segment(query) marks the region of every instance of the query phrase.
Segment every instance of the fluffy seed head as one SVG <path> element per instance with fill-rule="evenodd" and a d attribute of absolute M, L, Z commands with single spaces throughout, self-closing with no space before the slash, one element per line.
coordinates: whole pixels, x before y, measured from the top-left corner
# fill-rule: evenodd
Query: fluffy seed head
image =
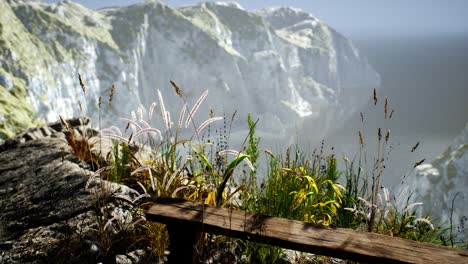
<path fill-rule="evenodd" d="M 374 87 L 373 92 L 374 105 L 376 105 L 378 101 L 376 90 Z"/>
<path fill-rule="evenodd" d="M 175 91 L 179 97 L 183 97 L 183 94 L 180 88 L 171 80 L 170 79 L 170 84 L 172 85 L 175 90 Z"/>
<path fill-rule="evenodd" d="M 424 159 L 421 160 L 415 163 L 414 168 L 415 168 L 420 165 L 426 160 Z"/>
<path fill-rule="evenodd" d="M 71 130 L 69 125 L 68 122 L 67 123 L 61 115 L 59 115 L 59 118 L 61 122 L 64 126 L 66 130 L 70 131 Z"/>
<path fill-rule="evenodd" d="M 211 123 L 217 121 L 223 120 L 225 118 L 221 117 L 214 117 L 212 118 L 211 118 L 202 123 L 198 129 L 197 128 L 196 134 L 199 135 L 202 130 Z"/>
<path fill-rule="evenodd" d="M 385 97 L 384 110 L 385 119 L 387 119 L 388 109 L 388 97 Z"/>
<path fill-rule="evenodd" d="M 359 130 L 358 132 L 359 138 L 359 142 L 362 147 L 364 144 L 362 132 Z"/>
<path fill-rule="evenodd" d="M 154 111 L 154 109 L 156 106 L 156 102 L 153 102 L 150 107 L 149 110 L 149 120 L 151 119 Z"/>
<path fill-rule="evenodd" d="M 184 103 L 184 107 L 183 105 L 179 118 L 178 123 L 178 127 L 179 129 L 182 128 L 182 125 L 184 117 L 185 117 L 186 106 Z"/>
<path fill-rule="evenodd" d="M 185 128 L 189 128 L 188 127 L 194 115 L 203 101 L 207 95 L 208 94 L 208 90 L 206 90 L 200 97 L 192 108 L 188 115 L 187 119 L 185 123 Z"/>
<path fill-rule="evenodd" d="M 111 91 L 109 98 L 109 106 L 112 106 L 113 97 L 115 92 L 115 86 L 116 85 L 112 84 Z"/>
<path fill-rule="evenodd" d="M 86 93 L 86 87 L 83 81 L 80 73 L 78 73 L 79 81 L 79 83 L 81 87 L 84 94 Z"/>
<path fill-rule="evenodd" d="M 433 225 L 428 219 L 424 218 L 419 218 L 414 220 L 417 222 L 423 222 L 429 225 L 429 227 L 433 230 L 434 230 L 434 226 Z"/>
<path fill-rule="evenodd" d="M 167 130 L 168 129 L 169 129 L 167 117 L 168 117 L 166 111 L 162 95 L 159 89 L 158 90 L 158 95 L 160 104 L 161 112 L 164 124 L 165 124 Z"/>
<path fill-rule="evenodd" d="M 414 152 L 418 147 L 420 143 L 421 142 L 418 142 L 412 147 L 411 152 Z"/>

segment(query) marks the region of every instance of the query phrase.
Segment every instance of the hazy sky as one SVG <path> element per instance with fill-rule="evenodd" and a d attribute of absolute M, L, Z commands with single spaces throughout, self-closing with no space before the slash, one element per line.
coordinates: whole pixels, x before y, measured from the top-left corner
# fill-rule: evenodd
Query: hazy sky
<path fill-rule="evenodd" d="M 351 1 L 343 0 L 292 0 L 288 1 L 274 0 L 237 0 L 245 9 L 253 10 L 273 6 L 291 6 L 303 9 L 311 13 L 342 33 L 349 36 L 370 35 L 429 35 L 445 33 L 463 33 L 468 34 L 468 0 L 355 0 Z M 127 5 L 139 2 L 138 0 L 74 0 L 89 8 L 98 8 L 119 5 Z M 164 3 L 174 7 L 202 2 L 195 0 L 165 0 Z M 57 0 L 46 0 L 46 2 L 57 2 Z"/>

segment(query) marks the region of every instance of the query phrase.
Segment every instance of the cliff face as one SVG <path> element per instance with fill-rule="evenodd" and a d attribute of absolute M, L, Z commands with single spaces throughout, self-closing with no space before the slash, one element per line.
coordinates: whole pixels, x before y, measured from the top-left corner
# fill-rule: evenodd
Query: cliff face
<path fill-rule="evenodd" d="M 68 2 L 52 6 L 29 2 L 11 1 L 0 1 L 0 67 L 0 75 L 4 81 L 0 82 L 1 98 L 7 103 L 0 108 L 0 114 L 5 122 L 1 122 L 2 138 L 10 136 L 16 131 L 7 125 L 16 122 L 23 127 L 30 126 L 33 119 L 57 120 L 58 114 L 71 116 L 78 112 L 78 101 L 80 95 L 76 82 L 76 73 L 80 72 L 89 77 L 88 85 L 93 88 L 94 96 L 98 94 L 100 87 L 96 68 L 99 49 L 113 49 L 117 52 L 117 47 L 106 29 L 109 25 L 101 15 L 78 5 Z M 13 83 L 11 90 L 8 83 Z"/>
<path fill-rule="evenodd" d="M 419 166 L 415 177 L 410 186 L 415 186 L 415 192 L 414 196 L 415 200 L 423 201 L 425 212 L 432 212 L 433 216 L 450 225 L 451 211 L 453 206 L 453 212 L 452 219 L 454 227 L 454 234 L 458 235 L 457 240 L 462 240 L 466 242 L 468 239 L 468 231 L 465 227 L 465 224 L 468 220 L 468 147 L 468 122 L 464 129 L 461 133 L 454 141 L 452 145 L 447 148 L 445 152 L 430 163 Z"/>
<path fill-rule="evenodd" d="M 116 116 L 129 116 L 130 112 L 138 108 L 147 109 L 152 102 L 157 100 L 157 88 L 165 95 L 166 107 L 174 116 L 179 114 L 181 103 L 168 83 L 170 79 L 180 85 L 189 101 L 195 100 L 204 90 L 209 89 L 209 103 L 216 113 L 229 115 L 236 110 L 243 119 L 249 111 L 260 118 L 259 132 L 284 138 L 306 119 L 316 120 L 321 132 L 326 134 L 329 124 L 341 122 L 365 101 L 363 95 L 379 83 L 379 77 L 351 42 L 316 18 L 300 10 L 289 8 L 273 8 L 250 13 L 236 4 L 218 3 L 207 3 L 175 9 L 159 2 L 148 2 L 126 7 L 91 10 L 69 1 L 51 5 L 16 1 L 0 1 L 0 91 L 8 103 L 0 109 L 0 114 L 7 123 L 14 119 L 26 127 L 36 118 L 54 121 L 59 114 L 68 117 L 81 113 L 79 101 L 85 114 L 98 117 L 97 103 L 99 97 L 108 98 L 113 82 L 116 87 L 114 107 L 103 106 L 100 112 L 104 124 L 116 123 Z M 84 98 L 77 79 L 78 72 L 82 74 L 88 89 Z M 13 129 L 2 126 L 3 138 L 12 135 Z M 11 105 L 18 105 L 17 114 L 9 116 Z"/>

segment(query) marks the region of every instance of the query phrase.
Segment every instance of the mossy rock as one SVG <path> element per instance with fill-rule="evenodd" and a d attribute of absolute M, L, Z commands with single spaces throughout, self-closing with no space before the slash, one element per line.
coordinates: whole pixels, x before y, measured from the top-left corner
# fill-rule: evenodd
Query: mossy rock
<path fill-rule="evenodd" d="M 0 73 L 12 82 L 10 90 L 0 84 L 0 142 L 11 137 L 17 133 L 30 127 L 42 123 L 34 117 L 36 114 L 28 103 L 26 98 L 27 94 L 25 83 L 22 79 L 15 77 L 8 73 L 2 68 L 0 68 Z"/>

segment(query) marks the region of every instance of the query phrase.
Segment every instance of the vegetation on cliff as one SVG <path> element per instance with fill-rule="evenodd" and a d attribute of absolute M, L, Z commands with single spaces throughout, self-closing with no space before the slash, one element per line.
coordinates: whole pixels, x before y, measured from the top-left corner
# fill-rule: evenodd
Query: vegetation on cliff
<path fill-rule="evenodd" d="M 422 219 L 416 215 L 421 202 L 411 202 L 411 190 L 404 188 L 398 189 L 399 193 L 391 193 L 389 188 L 380 185 L 390 147 L 390 130 L 377 128 L 378 151 L 372 162 L 368 161 L 365 149 L 366 142 L 361 133 L 365 126 L 365 117 L 361 114 L 362 129 L 358 131 L 357 140 L 362 149 L 357 160 L 344 159 L 346 170 L 338 171 L 336 155 L 327 151 L 324 143 L 311 153 L 296 146 L 287 148 L 285 152 L 278 155 L 260 147 L 261 139 L 255 134 L 256 122 L 249 114 L 247 121 L 250 130 L 239 150 L 229 149 L 230 125 L 235 117 L 218 116 L 210 109 L 210 118 L 201 123 L 195 117 L 208 92 L 203 93 L 191 108 L 181 88 L 171 81 L 172 86 L 182 102 L 181 110 L 176 121 L 166 109 L 162 95 L 158 90 L 158 103 L 154 102 L 146 113 L 139 109 L 129 118 L 121 118 L 126 127 L 123 132 L 117 127 L 101 129 L 101 138 L 112 142 L 114 150 L 103 159 L 95 158 L 91 161 L 96 165 L 96 171 L 89 180 L 99 175 L 104 179 L 126 184 L 139 194 L 138 199 L 119 197 L 129 200 L 143 210 L 148 202 L 159 197 L 174 197 L 197 201 L 210 205 L 245 210 L 251 212 L 321 224 L 360 230 L 421 241 L 450 245 L 454 237 L 449 234 L 451 227 L 444 223 L 438 224 L 428 215 Z M 299 255 L 293 260 L 282 249 L 246 241 L 236 241 L 223 237 L 215 237 L 206 235 L 199 251 L 203 253 L 202 259 L 213 259 L 213 252 L 227 249 L 237 253 L 236 259 L 254 263 L 268 263 L 288 259 L 292 261 L 308 259 L 306 255 Z M 140 240 L 145 241 L 155 255 L 164 258 L 168 241 L 164 225 L 145 221 L 141 216 L 138 226 L 146 233 Z M 383 106 L 384 120 L 391 120 L 394 111 L 389 108 L 388 98 L 380 101 L 374 89 L 374 106 Z M 161 127 L 153 127 L 149 124 L 157 111 L 160 115 Z M 423 161 L 419 161 L 412 165 L 413 169 Z M 112 104 L 113 93 L 107 103 Z M 264 161 L 267 165 L 259 169 Z M 99 99 L 99 107 L 104 103 Z M 83 139 L 82 144 L 88 144 Z"/>

